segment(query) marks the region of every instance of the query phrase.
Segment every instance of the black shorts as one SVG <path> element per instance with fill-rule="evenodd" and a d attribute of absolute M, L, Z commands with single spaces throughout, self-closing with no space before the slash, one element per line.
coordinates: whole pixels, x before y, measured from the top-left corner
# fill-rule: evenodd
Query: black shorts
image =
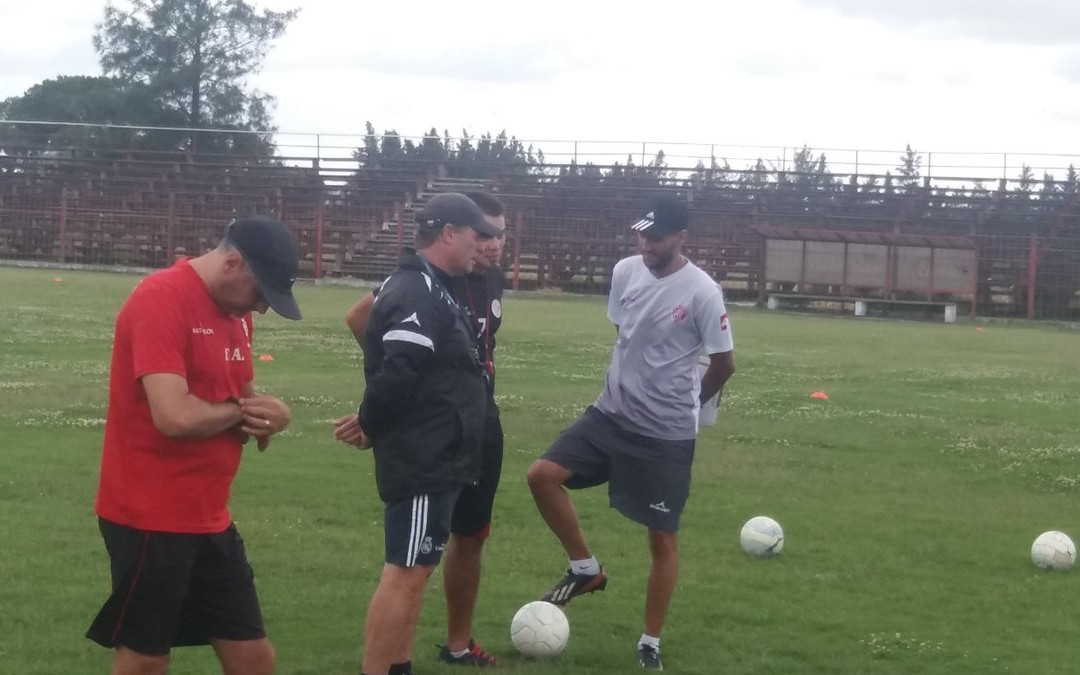
<path fill-rule="evenodd" d="M 681 514 L 689 496 L 695 441 L 655 439 L 631 432 L 618 425 L 613 419 L 590 406 L 580 418 L 559 436 L 543 457 L 571 471 L 572 475 L 565 484 L 568 489 L 579 489 L 608 483 L 609 504 L 630 519 L 656 531 L 673 532 L 678 531 Z"/>
<path fill-rule="evenodd" d="M 493 414 L 489 413 L 485 425 L 482 446 L 482 461 L 479 479 L 476 485 L 468 485 L 463 488 L 453 510 L 450 530 L 453 534 L 485 538 L 489 535 L 495 496 L 500 481 L 504 451 L 504 437 L 497 409 Z"/>
<path fill-rule="evenodd" d="M 243 541 L 234 525 L 217 534 L 189 534 L 154 532 L 129 527 L 99 518 L 99 525 L 111 563 L 112 592 L 85 635 L 90 639 L 108 648 L 122 646 L 145 655 L 167 655 L 172 647 L 209 644 L 213 640 L 253 640 L 267 637 L 254 584 L 254 574 L 247 560 Z"/>
<path fill-rule="evenodd" d="M 384 517 L 384 532 L 385 562 L 401 567 L 436 566 L 440 561 L 448 539 L 451 515 L 460 490 L 454 490 L 415 496 L 385 504 Z"/>

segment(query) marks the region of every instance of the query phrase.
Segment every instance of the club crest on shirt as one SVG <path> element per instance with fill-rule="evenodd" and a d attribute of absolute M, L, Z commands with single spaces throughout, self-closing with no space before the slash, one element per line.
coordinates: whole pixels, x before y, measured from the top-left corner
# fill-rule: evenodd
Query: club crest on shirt
<path fill-rule="evenodd" d="M 498 298 L 494 298 L 491 302 L 491 313 L 493 317 L 497 318 L 501 318 L 501 311 L 502 313 L 501 303 Z"/>
<path fill-rule="evenodd" d="M 689 315 L 688 309 L 679 303 L 672 311 L 671 317 L 673 322 L 678 324 L 686 320 Z"/>
<path fill-rule="evenodd" d="M 720 327 L 721 331 L 727 331 L 729 326 L 728 319 L 728 314 L 725 312 L 720 318 Z"/>

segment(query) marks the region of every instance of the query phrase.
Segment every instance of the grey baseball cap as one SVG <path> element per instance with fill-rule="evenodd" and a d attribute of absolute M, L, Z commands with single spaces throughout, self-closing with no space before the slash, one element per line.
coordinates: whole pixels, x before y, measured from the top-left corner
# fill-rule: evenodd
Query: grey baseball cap
<path fill-rule="evenodd" d="M 485 237 L 493 237 L 498 235 L 502 232 L 490 224 L 486 219 L 483 212 L 473 201 L 463 194 L 459 193 L 441 193 L 430 198 L 416 216 L 416 223 L 421 227 L 440 228 L 447 224 L 470 227 Z"/>

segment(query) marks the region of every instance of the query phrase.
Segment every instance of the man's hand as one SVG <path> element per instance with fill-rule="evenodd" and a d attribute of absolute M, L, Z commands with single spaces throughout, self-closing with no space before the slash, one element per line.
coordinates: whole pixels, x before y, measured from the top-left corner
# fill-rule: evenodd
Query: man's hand
<path fill-rule="evenodd" d="M 264 450 L 269 446 L 271 436 L 285 429 L 291 421 L 291 413 L 287 405 L 275 397 L 263 394 L 257 394 L 252 396 L 239 399 L 242 416 L 240 432 L 256 439 L 259 450 Z"/>
<path fill-rule="evenodd" d="M 339 441 L 364 449 L 372 447 L 372 441 L 364 432 L 359 423 L 358 414 L 352 414 L 341 418 L 334 423 L 334 438 Z"/>

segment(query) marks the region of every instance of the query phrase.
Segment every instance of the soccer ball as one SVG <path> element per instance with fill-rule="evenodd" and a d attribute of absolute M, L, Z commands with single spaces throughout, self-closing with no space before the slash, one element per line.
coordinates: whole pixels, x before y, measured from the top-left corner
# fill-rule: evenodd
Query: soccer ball
<path fill-rule="evenodd" d="M 1069 570 L 1073 565 L 1076 558 L 1076 549 L 1072 540 L 1064 533 L 1057 531 L 1048 531 L 1039 535 L 1034 542 L 1031 549 L 1031 558 L 1033 563 L 1042 570 Z"/>
<path fill-rule="evenodd" d="M 780 554 L 784 544 L 784 533 L 778 522 L 766 516 L 756 516 L 745 523 L 740 532 L 740 542 L 743 549 L 749 555 L 760 558 L 770 558 Z"/>
<path fill-rule="evenodd" d="M 542 601 L 534 601 L 528 603 L 519 609 L 512 619 L 510 630 L 512 643 L 519 652 L 526 656 L 537 658 L 547 658 L 556 656 L 564 650 L 568 642 L 570 634 L 569 623 L 563 611 L 557 606 L 551 603 Z"/>

